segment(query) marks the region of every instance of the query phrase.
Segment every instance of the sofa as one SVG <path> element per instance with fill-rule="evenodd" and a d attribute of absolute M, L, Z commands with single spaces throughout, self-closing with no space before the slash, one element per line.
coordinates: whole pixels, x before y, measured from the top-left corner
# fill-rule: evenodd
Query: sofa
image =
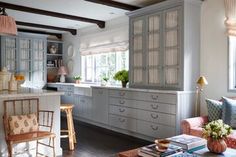
<path fill-rule="evenodd" d="M 207 124 L 208 122 L 208 118 L 207 116 L 203 116 L 201 117 L 195 117 L 182 120 L 181 125 L 182 130 L 183 134 L 186 134 L 195 136 L 202 137 L 202 132 L 204 124 Z M 227 136 L 226 140 L 225 140 L 228 147 L 236 149 L 236 130 L 233 130 L 232 134 L 231 134 L 228 136 Z"/>

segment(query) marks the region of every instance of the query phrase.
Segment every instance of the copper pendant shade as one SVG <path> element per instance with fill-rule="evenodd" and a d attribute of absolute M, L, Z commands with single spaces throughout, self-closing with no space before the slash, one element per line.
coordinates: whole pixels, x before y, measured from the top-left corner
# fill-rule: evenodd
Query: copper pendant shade
<path fill-rule="evenodd" d="M 12 17 L 8 16 L 7 15 L 4 8 L 0 10 L 2 12 L 0 16 L 0 34 L 5 35 L 17 35 L 17 28 L 15 20 Z"/>

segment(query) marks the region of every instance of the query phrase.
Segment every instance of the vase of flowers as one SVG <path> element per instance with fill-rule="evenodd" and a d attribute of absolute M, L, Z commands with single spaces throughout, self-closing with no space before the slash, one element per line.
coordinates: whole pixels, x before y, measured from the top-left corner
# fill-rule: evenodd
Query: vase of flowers
<path fill-rule="evenodd" d="M 217 153 L 221 153 L 225 151 L 227 147 L 227 146 L 224 139 L 232 132 L 232 128 L 228 125 L 223 123 L 223 122 L 220 118 L 219 120 L 213 121 L 209 123 L 203 127 L 203 138 L 204 136 L 207 140 L 207 146 L 210 152 Z"/>
<path fill-rule="evenodd" d="M 118 71 L 113 78 L 115 79 L 113 80 L 117 80 L 122 82 L 122 87 L 125 88 L 126 88 L 126 86 L 129 81 L 129 75 L 127 70 L 120 70 L 122 71 Z"/>
<path fill-rule="evenodd" d="M 80 84 L 80 80 L 82 79 L 80 75 L 76 75 L 78 76 L 74 76 L 73 79 L 74 79 L 76 84 Z"/>

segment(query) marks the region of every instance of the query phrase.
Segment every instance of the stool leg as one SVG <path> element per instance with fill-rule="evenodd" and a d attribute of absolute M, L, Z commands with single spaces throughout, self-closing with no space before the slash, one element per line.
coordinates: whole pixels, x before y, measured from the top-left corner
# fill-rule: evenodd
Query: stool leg
<path fill-rule="evenodd" d="M 70 110 L 66 110 L 67 118 L 68 131 L 69 141 L 69 148 L 70 150 L 74 150 L 73 133 L 72 135 L 72 132 L 71 119 L 72 117 L 70 113 L 71 113 Z"/>
<path fill-rule="evenodd" d="M 75 131 L 74 127 L 73 114 L 71 112 L 72 119 L 71 124 L 72 126 L 73 138 L 74 143 L 77 143 Z"/>

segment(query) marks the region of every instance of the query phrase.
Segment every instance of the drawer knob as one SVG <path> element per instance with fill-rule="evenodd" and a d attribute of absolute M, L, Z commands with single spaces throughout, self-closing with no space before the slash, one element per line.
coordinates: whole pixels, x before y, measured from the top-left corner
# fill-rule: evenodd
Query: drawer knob
<path fill-rule="evenodd" d="M 119 102 L 120 104 L 124 104 L 126 102 L 124 100 L 120 100 Z"/>
<path fill-rule="evenodd" d="M 158 126 L 155 126 L 151 125 L 151 127 L 150 125 L 151 129 L 156 131 L 157 129 L 158 131 Z"/>
<path fill-rule="evenodd" d="M 125 119 L 119 118 L 119 121 L 123 123 L 124 121 L 125 123 Z"/>
<path fill-rule="evenodd" d="M 121 112 L 124 112 L 126 110 L 124 109 L 119 108 L 120 113 Z"/>
<path fill-rule="evenodd" d="M 151 104 L 152 109 L 158 109 L 159 106 L 156 104 Z"/>
<path fill-rule="evenodd" d="M 157 119 L 158 118 L 158 114 L 155 114 L 151 113 L 151 117 L 154 119 Z"/>
<path fill-rule="evenodd" d="M 154 100 L 157 100 L 158 98 L 158 96 L 157 95 L 153 95 L 150 97 Z"/>

